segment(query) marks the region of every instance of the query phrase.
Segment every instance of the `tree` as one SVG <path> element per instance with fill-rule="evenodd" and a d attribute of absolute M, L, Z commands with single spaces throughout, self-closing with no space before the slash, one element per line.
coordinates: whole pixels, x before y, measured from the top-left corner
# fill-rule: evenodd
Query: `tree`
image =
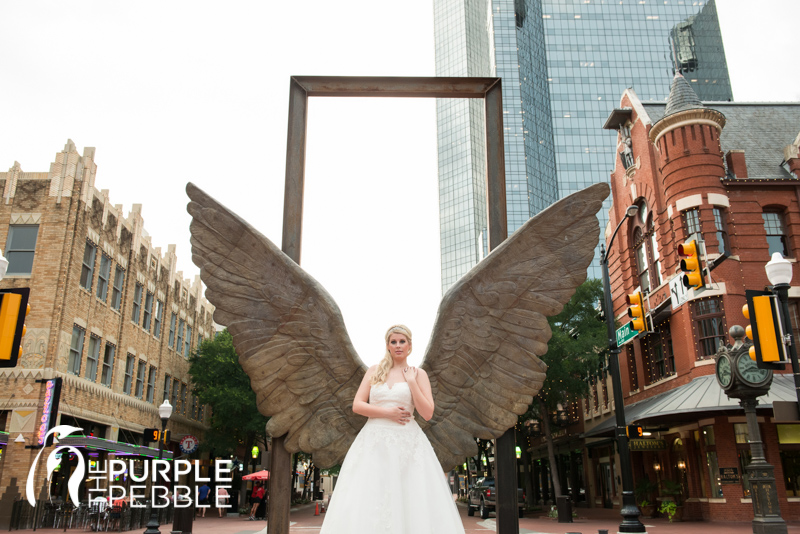
<path fill-rule="evenodd" d="M 529 408 L 528 412 L 519 418 L 521 422 L 531 418 L 540 418 L 547 446 L 553 487 L 557 496 L 561 495 L 561 483 L 555 458 L 552 435 L 550 428 L 550 414 L 556 411 L 559 404 L 563 405 L 583 399 L 589 392 L 587 378 L 597 371 L 604 355 L 607 344 L 605 323 L 598 317 L 598 304 L 604 295 L 601 280 L 590 279 L 577 288 L 576 292 L 560 313 L 548 319 L 552 333 L 547 352 L 541 359 L 548 365 L 546 377 L 542 389 Z"/>
<path fill-rule="evenodd" d="M 233 344 L 231 335 L 226 329 L 214 338 L 202 342 L 190 358 L 190 373 L 193 385 L 193 393 L 201 403 L 209 406 L 212 411 L 210 423 L 211 428 L 206 432 L 203 448 L 221 454 L 235 454 L 239 446 L 243 444 L 247 456 L 255 443 L 261 443 L 266 450 L 266 424 L 269 419 L 258 411 L 255 394 L 251 387 L 249 378 L 239 363 Z M 245 466 L 249 465 L 249 456 L 242 459 Z"/>

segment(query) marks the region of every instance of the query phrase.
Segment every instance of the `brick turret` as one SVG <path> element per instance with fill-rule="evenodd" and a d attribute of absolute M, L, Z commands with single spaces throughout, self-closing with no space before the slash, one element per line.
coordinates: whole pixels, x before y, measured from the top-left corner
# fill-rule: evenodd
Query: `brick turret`
<path fill-rule="evenodd" d="M 662 176 L 667 205 L 674 204 L 678 199 L 697 193 L 718 192 L 725 195 L 725 189 L 719 180 L 726 174 L 719 136 L 726 120 L 722 113 L 704 107 L 690 85 L 679 72 L 673 80 L 668 101 L 663 118 L 654 124 L 649 133 L 650 140 L 657 148 L 658 166 Z"/>

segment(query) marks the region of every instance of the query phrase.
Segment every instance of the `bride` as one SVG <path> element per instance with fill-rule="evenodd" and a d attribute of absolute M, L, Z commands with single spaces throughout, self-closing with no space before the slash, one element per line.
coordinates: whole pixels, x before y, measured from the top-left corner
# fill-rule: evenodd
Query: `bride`
<path fill-rule="evenodd" d="M 434 406 L 430 382 L 425 371 L 408 365 L 407 360 L 412 348 L 411 331 L 403 325 L 394 325 L 386 333 L 386 352 L 382 361 L 367 371 L 354 398 L 352 411 L 369 418 L 347 453 L 320 534 L 414 534 L 433 533 L 437 534 L 464 533 L 463 525 L 439 462 L 427 438 L 414 419 L 414 409 L 427 421 L 433 416 Z"/>

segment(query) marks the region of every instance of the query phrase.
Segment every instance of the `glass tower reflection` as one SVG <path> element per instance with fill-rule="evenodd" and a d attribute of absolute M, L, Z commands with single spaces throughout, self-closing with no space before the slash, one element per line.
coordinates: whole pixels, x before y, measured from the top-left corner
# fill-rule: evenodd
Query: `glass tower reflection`
<path fill-rule="evenodd" d="M 498 76 L 502 78 L 505 130 L 507 207 L 509 233 L 559 198 L 600 181 L 607 181 L 616 155 L 616 138 L 600 128 L 626 88 L 633 88 L 642 100 L 666 100 L 675 66 L 681 70 L 702 101 L 733 99 L 714 0 L 707 2 L 684 0 L 451 0 L 434 0 L 436 59 L 436 76 Z M 443 292 L 486 255 L 486 229 L 484 133 L 481 101 L 440 99 L 437 106 L 442 274 Z M 601 235 L 606 223 L 610 199 L 601 215 Z M 597 259 L 587 275 L 600 278 Z"/>

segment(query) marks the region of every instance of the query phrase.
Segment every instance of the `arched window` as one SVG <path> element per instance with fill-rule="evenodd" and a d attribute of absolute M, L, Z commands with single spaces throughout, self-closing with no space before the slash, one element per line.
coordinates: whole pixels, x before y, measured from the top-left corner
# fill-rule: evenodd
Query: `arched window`
<path fill-rule="evenodd" d="M 648 293 L 654 287 L 660 285 L 663 281 L 660 270 L 659 252 L 652 214 L 647 208 L 646 204 L 643 200 L 638 203 L 639 211 L 633 220 L 632 247 L 634 251 L 639 284 L 643 293 Z"/>

